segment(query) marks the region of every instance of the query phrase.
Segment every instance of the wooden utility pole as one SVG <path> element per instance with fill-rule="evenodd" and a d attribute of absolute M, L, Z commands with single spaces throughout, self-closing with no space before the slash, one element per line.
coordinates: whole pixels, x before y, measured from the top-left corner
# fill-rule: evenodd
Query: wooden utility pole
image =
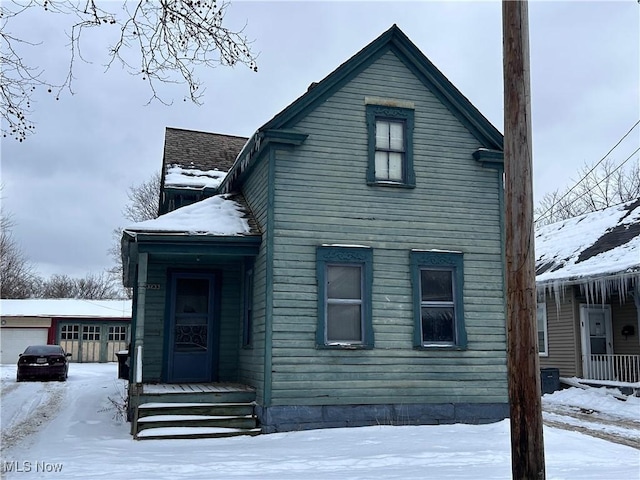
<path fill-rule="evenodd" d="M 507 324 L 508 346 L 507 357 L 510 410 L 512 473 L 513 480 L 545 480 L 544 450 L 540 382 L 537 341 L 532 178 L 530 83 L 527 1 L 502 0 L 503 28 L 504 106 L 504 129 L 506 254 Z"/>

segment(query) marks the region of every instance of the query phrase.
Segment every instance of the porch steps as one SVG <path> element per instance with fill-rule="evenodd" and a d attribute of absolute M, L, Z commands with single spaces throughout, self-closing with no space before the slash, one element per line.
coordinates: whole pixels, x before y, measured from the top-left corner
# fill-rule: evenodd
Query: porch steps
<path fill-rule="evenodd" d="M 261 432 L 254 412 L 255 402 L 255 391 L 249 387 L 237 385 L 228 386 L 227 385 L 194 385 L 189 387 L 169 385 L 145 385 L 143 391 L 138 397 L 138 404 L 135 410 L 132 428 L 133 437 L 140 440 L 155 439 L 220 438 L 241 435 L 256 435 Z"/>

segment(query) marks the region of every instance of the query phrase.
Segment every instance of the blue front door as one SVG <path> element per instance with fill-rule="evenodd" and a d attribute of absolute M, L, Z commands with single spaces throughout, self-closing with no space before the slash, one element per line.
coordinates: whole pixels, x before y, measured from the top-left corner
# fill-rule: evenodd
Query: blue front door
<path fill-rule="evenodd" d="M 168 321 L 169 342 L 167 380 L 172 383 L 191 382 L 208 382 L 216 380 L 217 372 L 216 359 L 217 337 L 215 327 L 215 276 L 211 274 L 199 274 L 176 273 L 171 276 L 171 291 L 170 314 Z"/>

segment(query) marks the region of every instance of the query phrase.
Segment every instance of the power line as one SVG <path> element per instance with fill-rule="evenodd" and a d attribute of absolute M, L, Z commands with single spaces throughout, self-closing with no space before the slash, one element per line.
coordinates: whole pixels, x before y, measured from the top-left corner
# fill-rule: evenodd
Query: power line
<path fill-rule="evenodd" d="M 564 206 L 569 206 L 581 199 L 585 195 L 593 191 L 596 187 L 609 178 L 627 163 L 634 155 L 640 151 L 640 146 L 636 150 L 619 165 L 605 176 L 594 184 L 591 188 L 589 188 L 581 195 L 572 200 Z M 547 214 L 549 212 L 566 196 L 566 194 L 557 201 L 543 214 L 538 217 L 534 222 L 538 222 L 544 218 Z M 586 174 L 570 191 L 572 190 L 581 182 L 588 176 Z M 589 173 L 591 173 L 592 169 Z"/>
<path fill-rule="evenodd" d="M 629 130 L 586 174 L 579 180 L 563 195 L 557 200 L 544 212 L 539 216 L 536 222 L 543 218 L 551 211 L 566 197 L 581 183 L 605 160 L 614 149 L 618 147 L 627 136 L 640 124 L 640 120 L 638 120 Z M 636 150 L 632 155 L 623 162 L 614 172 L 616 171 L 634 155 L 639 150 Z M 569 203 L 570 204 L 575 203 L 575 200 Z M 594 187 L 597 185 L 602 182 L 598 182 Z M 607 176 L 603 178 L 609 178 Z"/>

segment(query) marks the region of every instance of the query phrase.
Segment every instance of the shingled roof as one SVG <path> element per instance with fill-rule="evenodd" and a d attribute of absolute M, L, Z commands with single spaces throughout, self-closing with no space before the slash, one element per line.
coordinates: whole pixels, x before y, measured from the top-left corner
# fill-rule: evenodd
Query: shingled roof
<path fill-rule="evenodd" d="M 598 279 L 615 279 L 619 281 L 624 278 L 633 278 L 640 282 L 640 198 L 632 201 L 541 227 L 536 232 L 536 282 L 540 285 L 554 283 L 579 283 L 588 282 Z"/>
<path fill-rule="evenodd" d="M 166 127 L 162 175 L 162 185 L 165 185 L 165 177 L 170 167 L 177 166 L 187 169 L 194 169 L 204 171 L 217 170 L 226 172 L 230 169 L 239 153 L 248 139 L 243 137 L 173 128 Z"/>

